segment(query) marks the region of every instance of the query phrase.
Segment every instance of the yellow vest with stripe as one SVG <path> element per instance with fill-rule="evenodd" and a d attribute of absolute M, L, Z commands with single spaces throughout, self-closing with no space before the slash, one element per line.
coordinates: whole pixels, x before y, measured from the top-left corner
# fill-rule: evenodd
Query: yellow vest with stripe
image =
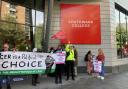
<path fill-rule="evenodd" d="M 67 44 L 65 48 L 65 51 L 68 52 L 69 50 L 70 44 Z"/>
<path fill-rule="evenodd" d="M 69 54 L 66 59 L 66 61 L 74 61 L 75 60 L 74 55 L 74 50 L 69 48 L 69 45 L 66 45 L 66 49 L 65 47 L 66 52 L 69 52 Z"/>

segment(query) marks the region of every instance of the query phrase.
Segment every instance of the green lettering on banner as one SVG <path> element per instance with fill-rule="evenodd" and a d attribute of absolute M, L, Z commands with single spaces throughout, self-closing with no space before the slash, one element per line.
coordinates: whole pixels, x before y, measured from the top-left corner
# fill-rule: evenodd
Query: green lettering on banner
<path fill-rule="evenodd" d="M 27 74 L 25 75 L 30 74 L 45 74 L 45 70 L 41 69 L 43 70 L 12 70 L 4 71 L 0 71 L 0 75 L 24 75 Z"/>

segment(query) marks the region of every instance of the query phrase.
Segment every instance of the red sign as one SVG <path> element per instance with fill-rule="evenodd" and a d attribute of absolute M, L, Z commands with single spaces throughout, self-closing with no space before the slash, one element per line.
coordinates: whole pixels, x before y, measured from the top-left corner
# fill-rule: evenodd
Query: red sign
<path fill-rule="evenodd" d="M 96 5 L 92 4 L 93 5 L 86 4 L 88 5 L 84 4 L 61 4 L 60 9 L 61 7 L 61 30 L 65 32 L 66 39 L 62 39 L 61 42 L 64 43 L 68 43 L 70 40 L 70 43 L 75 44 L 101 44 L 101 39 L 100 22 L 100 5 Z"/>

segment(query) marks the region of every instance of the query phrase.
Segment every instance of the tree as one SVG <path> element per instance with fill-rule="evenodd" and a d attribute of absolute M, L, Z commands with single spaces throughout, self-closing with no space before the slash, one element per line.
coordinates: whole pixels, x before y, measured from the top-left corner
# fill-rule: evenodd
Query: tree
<path fill-rule="evenodd" d="M 16 18 L 13 17 L 9 15 L 6 15 L 3 22 L 2 20 L 0 23 L 0 37 L 1 41 L 0 42 L 0 46 L 3 46 L 1 44 L 6 40 L 8 40 L 11 47 L 11 48 L 15 46 L 18 48 L 19 46 L 25 44 L 25 29 L 22 28 L 24 27 L 19 24 L 17 24 Z"/>
<path fill-rule="evenodd" d="M 123 24 L 123 23 L 119 25 L 116 27 L 116 34 L 117 44 L 117 48 L 120 48 L 120 46 L 123 46 L 128 39 L 126 38 L 128 38 L 128 34 L 126 32 L 125 25 L 127 24 Z"/>
<path fill-rule="evenodd" d="M 43 31 L 43 24 L 38 24 L 40 25 L 36 26 L 35 35 L 35 47 L 41 49 L 42 49 L 42 43 Z"/>

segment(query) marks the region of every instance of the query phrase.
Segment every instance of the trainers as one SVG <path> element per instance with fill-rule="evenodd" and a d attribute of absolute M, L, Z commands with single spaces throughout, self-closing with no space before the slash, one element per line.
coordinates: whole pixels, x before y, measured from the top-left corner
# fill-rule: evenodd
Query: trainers
<path fill-rule="evenodd" d="M 101 80 L 104 80 L 104 78 L 105 77 L 101 76 Z"/>
<path fill-rule="evenodd" d="M 97 76 L 97 78 L 101 78 L 101 76 Z"/>

